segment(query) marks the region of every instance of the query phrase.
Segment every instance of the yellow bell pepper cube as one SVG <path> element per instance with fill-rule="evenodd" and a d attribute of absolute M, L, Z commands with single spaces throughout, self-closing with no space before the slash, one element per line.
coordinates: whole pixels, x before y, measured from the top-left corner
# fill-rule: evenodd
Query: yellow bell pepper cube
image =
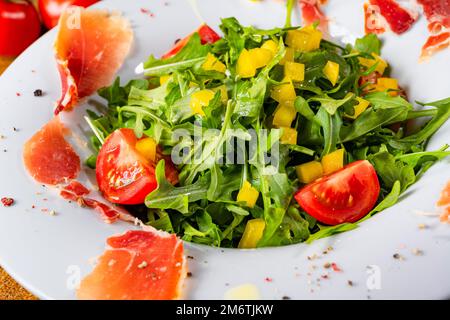
<path fill-rule="evenodd" d="M 245 202 L 247 207 L 252 208 L 254 207 L 259 196 L 259 191 L 254 188 L 248 181 L 245 181 L 237 196 L 237 201 L 240 202 Z"/>
<path fill-rule="evenodd" d="M 332 84 L 334 86 L 335 86 L 339 77 L 339 68 L 340 68 L 339 64 L 332 61 L 328 61 L 323 70 L 324 73 L 327 78 Z"/>
<path fill-rule="evenodd" d="M 278 45 L 275 41 L 271 40 L 267 40 L 261 47 L 263 49 L 264 49 L 268 50 L 272 52 L 272 56 L 275 56 L 278 52 Z"/>
<path fill-rule="evenodd" d="M 316 29 L 312 25 L 296 30 L 292 30 L 288 31 L 286 39 L 286 44 L 297 51 L 304 52 L 308 52 L 316 50 L 320 48 L 320 44 L 322 39 L 322 32 Z"/>
<path fill-rule="evenodd" d="M 289 101 L 294 101 L 296 98 L 296 94 L 295 89 L 290 78 L 285 77 L 281 82 L 282 82 L 282 84 L 274 87 L 271 92 L 271 97 L 276 101 L 282 103 L 280 102 Z"/>
<path fill-rule="evenodd" d="M 247 222 L 243 235 L 238 245 L 238 248 L 245 249 L 249 249 L 256 248 L 257 244 L 260 240 L 262 238 L 265 227 L 265 221 L 262 219 L 252 219 Z"/>
<path fill-rule="evenodd" d="M 299 82 L 304 80 L 305 72 L 305 65 L 300 63 L 293 62 L 287 61 L 284 66 L 284 71 L 285 77 L 287 77 L 295 81 Z"/>
<path fill-rule="evenodd" d="M 290 101 L 286 101 L 282 103 L 280 103 L 274 113 L 273 124 L 276 127 L 290 127 L 296 116 L 297 112 L 294 106 L 294 102 L 292 100 Z"/>
<path fill-rule="evenodd" d="M 377 91 L 394 90 L 398 90 L 399 88 L 397 79 L 391 78 L 378 78 L 377 83 Z M 388 93 L 392 96 L 397 96 L 399 92 L 395 91 L 391 91 Z"/>
<path fill-rule="evenodd" d="M 260 48 L 249 49 L 249 53 L 252 58 L 253 64 L 257 69 L 260 68 L 264 67 L 273 59 L 273 55 L 272 52 L 266 49 Z"/>
<path fill-rule="evenodd" d="M 281 65 L 285 65 L 286 62 L 293 62 L 295 59 L 295 50 L 292 48 L 286 47 L 285 49 L 285 53 L 284 57 L 280 60 L 279 64 Z"/>
<path fill-rule="evenodd" d="M 202 68 L 207 71 L 214 71 L 222 73 L 225 73 L 226 69 L 226 68 L 225 64 L 224 64 L 216 58 L 213 54 L 209 53 L 208 54 L 206 57 L 205 61 L 202 65 Z"/>
<path fill-rule="evenodd" d="M 241 52 L 237 62 L 237 74 L 242 78 L 250 78 L 256 75 L 256 67 L 253 62 L 252 56 L 250 54 L 248 50 L 244 49 L 243 50 L 242 52 Z"/>
<path fill-rule="evenodd" d="M 358 97 L 356 97 L 356 99 L 358 102 L 358 104 L 354 106 L 354 114 L 352 115 L 345 114 L 345 117 L 352 119 L 355 119 L 360 115 L 367 109 L 370 104 L 370 102 L 362 98 Z"/>
<path fill-rule="evenodd" d="M 383 75 L 388 65 L 387 62 L 378 55 L 372 52 L 372 56 L 376 59 L 371 59 L 360 57 L 358 59 L 360 64 L 364 66 L 369 69 L 370 68 L 375 64 L 378 63 L 375 69 L 375 71 Z"/>
<path fill-rule="evenodd" d="M 296 145 L 297 143 L 297 135 L 298 133 L 296 129 L 288 127 L 281 127 L 282 131 L 282 135 L 280 139 L 281 144 L 287 144 Z"/>
<path fill-rule="evenodd" d="M 344 166 L 344 149 L 340 149 L 328 154 L 323 157 L 321 162 L 323 170 L 323 174 L 326 175 L 330 174 L 339 170 L 343 168 Z"/>
<path fill-rule="evenodd" d="M 159 80 L 160 82 L 160 84 L 161 86 L 167 82 L 171 79 L 171 75 L 164 75 L 162 76 L 161 76 Z"/>
<path fill-rule="evenodd" d="M 229 99 L 228 94 L 228 90 L 226 86 L 227 85 L 221 85 L 221 86 L 214 88 L 211 90 L 215 93 L 219 91 L 221 94 L 221 102 L 226 105 L 227 104 Z"/>
<path fill-rule="evenodd" d="M 203 110 L 203 107 L 208 106 L 210 101 L 214 98 L 215 94 L 212 90 L 204 89 L 206 90 L 201 90 L 193 93 L 191 97 L 190 104 L 190 106 L 194 114 L 198 114 L 202 116 L 206 115 L 205 114 Z"/>
<path fill-rule="evenodd" d="M 310 183 L 323 176 L 323 170 L 322 165 L 320 162 L 316 161 L 310 161 L 312 162 L 305 163 L 298 166 L 296 168 L 297 175 L 300 182 L 306 184 Z"/>
<path fill-rule="evenodd" d="M 156 159 L 157 145 L 156 141 L 152 138 L 148 137 L 146 138 L 141 139 L 136 143 L 135 147 L 139 154 L 140 154 L 146 158 L 144 159 L 146 159 L 151 162 L 155 162 Z"/>

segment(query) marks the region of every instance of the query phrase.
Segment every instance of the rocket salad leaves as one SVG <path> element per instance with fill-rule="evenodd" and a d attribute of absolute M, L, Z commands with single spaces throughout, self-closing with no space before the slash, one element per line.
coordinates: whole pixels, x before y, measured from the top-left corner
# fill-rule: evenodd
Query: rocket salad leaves
<path fill-rule="evenodd" d="M 321 158 L 338 149 L 345 149 L 345 163 L 367 159 L 374 167 L 380 180 L 381 190 L 377 205 L 363 220 L 395 204 L 403 192 L 416 181 L 432 164 L 450 155 L 447 144 L 437 151 L 426 151 L 427 140 L 450 118 L 450 99 L 421 104 L 428 109 L 415 110 L 407 98 L 384 91 L 367 93 L 366 85 L 359 82 L 360 78 L 374 73 L 377 64 L 367 68 L 361 64 L 359 58 L 373 59 L 372 54 L 380 55 L 381 41 L 373 34 L 357 40 L 354 46 L 342 47 L 322 39 L 319 48 L 307 52 L 295 51 L 295 62 L 305 64 L 304 81 L 293 81 L 297 98 L 293 105 L 297 113 L 292 125 L 298 133 L 297 143 L 284 144 L 279 142 L 284 132 L 272 123 L 278 104 L 272 97 L 273 90 L 285 81 L 281 63 L 287 52 L 286 35 L 289 30 L 295 30 L 287 18 L 287 27 L 265 30 L 242 26 L 235 18 L 225 18 L 220 27 L 224 36 L 214 44 L 202 44 L 198 34 L 193 34 L 185 46 L 173 57 L 159 60 L 152 55 L 144 65 L 146 79 L 133 80 L 122 86 L 119 78 L 112 86 L 100 90 L 99 94 L 109 103 L 106 111 L 100 115 L 89 110 L 88 121 L 93 130 L 92 145 L 98 151 L 104 139 L 115 130 L 121 128 L 132 128 L 138 138 L 145 136 L 153 137 L 165 154 L 180 155 L 175 162 L 179 171 L 180 183 L 174 186 L 166 180 L 164 159 L 156 165 L 157 189 L 150 193 L 139 210 L 147 212 L 147 223 L 157 228 L 177 234 L 185 240 L 215 246 L 236 247 L 243 235 L 247 222 L 251 219 L 263 219 L 266 226 L 257 246 L 275 246 L 312 241 L 358 227 L 356 223 L 346 223 L 335 226 L 323 226 L 304 211 L 293 199 L 293 193 L 301 187 L 295 171 L 297 165 Z M 250 77 L 241 77 L 237 67 L 242 51 L 260 48 L 267 40 L 273 40 L 277 45 L 269 62 Z M 246 181 L 259 193 L 254 207 L 236 199 Z M 190 105 L 194 95 L 205 90 L 212 96 L 203 107 L 203 115 L 194 112 Z M 329 60 L 339 65 L 338 81 L 334 86 L 323 72 Z M 226 72 L 207 70 L 202 66 L 211 54 L 226 67 Z M 406 130 L 405 121 L 422 117 L 426 119 L 425 125 L 413 132 Z M 370 103 L 369 107 L 353 120 L 358 97 L 362 97 Z M 95 154 L 87 161 L 92 168 L 95 164 Z"/>

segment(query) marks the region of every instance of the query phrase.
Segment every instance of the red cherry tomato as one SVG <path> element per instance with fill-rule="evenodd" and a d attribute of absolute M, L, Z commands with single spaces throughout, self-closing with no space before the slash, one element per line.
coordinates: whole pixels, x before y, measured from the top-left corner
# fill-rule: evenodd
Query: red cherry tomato
<path fill-rule="evenodd" d="M 151 163 L 138 153 L 135 147 L 137 140 L 133 130 L 123 128 L 115 131 L 107 138 L 100 151 L 97 159 L 96 168 L 96 176 L 98 185 L 105 198 L 113 203 L 129 205 L 144 203 L 145 197 L 151 192 L 157 188 L 157 183 L 155 175 L 155 163 Z M 164 157 L 159 154 L 157 160 L 164 158 L 166 165 L 166 178 L 172 183 L 178 183 L 178 174 L 170 158 Z"/>
<path fill-rule="evenodd" d="M 39 17 L 37 12 L 32 4 L 27 1 L 18 1 L 12 2 L 5 0 L 0 0 L 0 55 L 5 56 L 17 56 L 36 40 L 40 36 L 41 28 Z"/>
<path fill-rule="evenodd" d="M 220 37 L 215 31 L 205 24 L 202 24 L 195 32 L 199 33 L 200 38 L 202 44 L 211 44 L 217 42 L 220 38 Z M 177 42 L 173 48 L 162 56 L 163 60 L 171 57 L 177 54 L 188 42 L 192 35 L 193 34 L 189 35 L 183 39 Z"/>
<path fill-rule="evenodd" d="M 347 222 L 355 222 L 369 213 L 376 203 L 380 191 L 380 187 L 376 171 L 372 165 L 367 160 L 360 160 L 352 163 L 340 170 L 330 175 L 321 178 L 307 185 L 296 194 L 295 198 L 299 204 L 308 214 L 317 219 L 321 223 L 329 225 L 335 225 Z"/>
<path fill-rule="evenodd" d="M 86 7 L 93 5 L 100 0 L 39 0 L 39 9 L 43 22 L 48 29 L 50 29 L 54 27 L 58 24 L 59 18 L 62 13 L 68 6 L 72 5 Z"/>

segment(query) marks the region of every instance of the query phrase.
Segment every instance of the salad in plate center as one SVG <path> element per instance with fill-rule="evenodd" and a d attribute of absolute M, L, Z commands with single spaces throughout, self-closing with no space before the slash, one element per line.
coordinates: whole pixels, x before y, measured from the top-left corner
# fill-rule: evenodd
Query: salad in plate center
<path fill-rule="evenodd" d="M 184 240 L 213 246 L 248 248 L 285 245 L 317 239 L 355 228 L 359 222 L 396 203 L 400 195 L 434 163 L 450 154 L 446 145 L 435 151 L 426 151 L 426 142 L 450 116 L 450 99 L 424 104 L 431 107 L 415 111 L 396 79 L 390 77 L 390 66 L 380 55 L 381 41 L 372 33 L 344 47 L 326 40 L 316 25 L 278 28 L 266 30 L 243 26 L 234 18 L 224 18 L 220 26 L 222 37 L 205 25 L 181 41 L 159 60 L 152 55 L 140 68 L 147 78 L 133 80 L 123 86 L 118 78 L 110 87 L 100 89 L 99 94 L 108 101 L 107 112 L 102 115 L 89 110 L 87 119 L 93 131 L 92 144 L 97 151 L 86 162 L 95 170 L 100 191 L 111 202 L 128 207 L 129 211 L 153 227 L 178 235 Z M 408 120 L 427 116 L 426 125 L 411 131 L 407 126 Z"/>

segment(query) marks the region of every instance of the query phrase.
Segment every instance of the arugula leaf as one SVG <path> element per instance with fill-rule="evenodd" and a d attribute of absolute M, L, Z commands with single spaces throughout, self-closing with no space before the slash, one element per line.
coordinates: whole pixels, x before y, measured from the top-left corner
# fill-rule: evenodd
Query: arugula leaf
<path fill-rule="evenodd" d="M 358 51 L 363 53 L 370 54 L 374 53 L 380 56 L 381 42 L 377 36 L 378 35 L 372 34 L 374 33 L 369 33 L 363 37 L 356 40 L 355 43 L 354 49 Z"/>
<path fill-rule="evenodd" d="M 171 209 L 179 211 L 181 213 L 185 214 L 189 212 L 189 203 L 191 203 L 206 198 L 209 182 L 207 178 L 200 179 L 195 183 L 191 185 L 182 187 L 175 187 L 165 179 L 165 164 L 164 160 L 161 160 L 156 167 L 156 177 L 159 187 L 148 195 L 145 200 L 145 204 L 148 208 L 155 209 Z"/>

